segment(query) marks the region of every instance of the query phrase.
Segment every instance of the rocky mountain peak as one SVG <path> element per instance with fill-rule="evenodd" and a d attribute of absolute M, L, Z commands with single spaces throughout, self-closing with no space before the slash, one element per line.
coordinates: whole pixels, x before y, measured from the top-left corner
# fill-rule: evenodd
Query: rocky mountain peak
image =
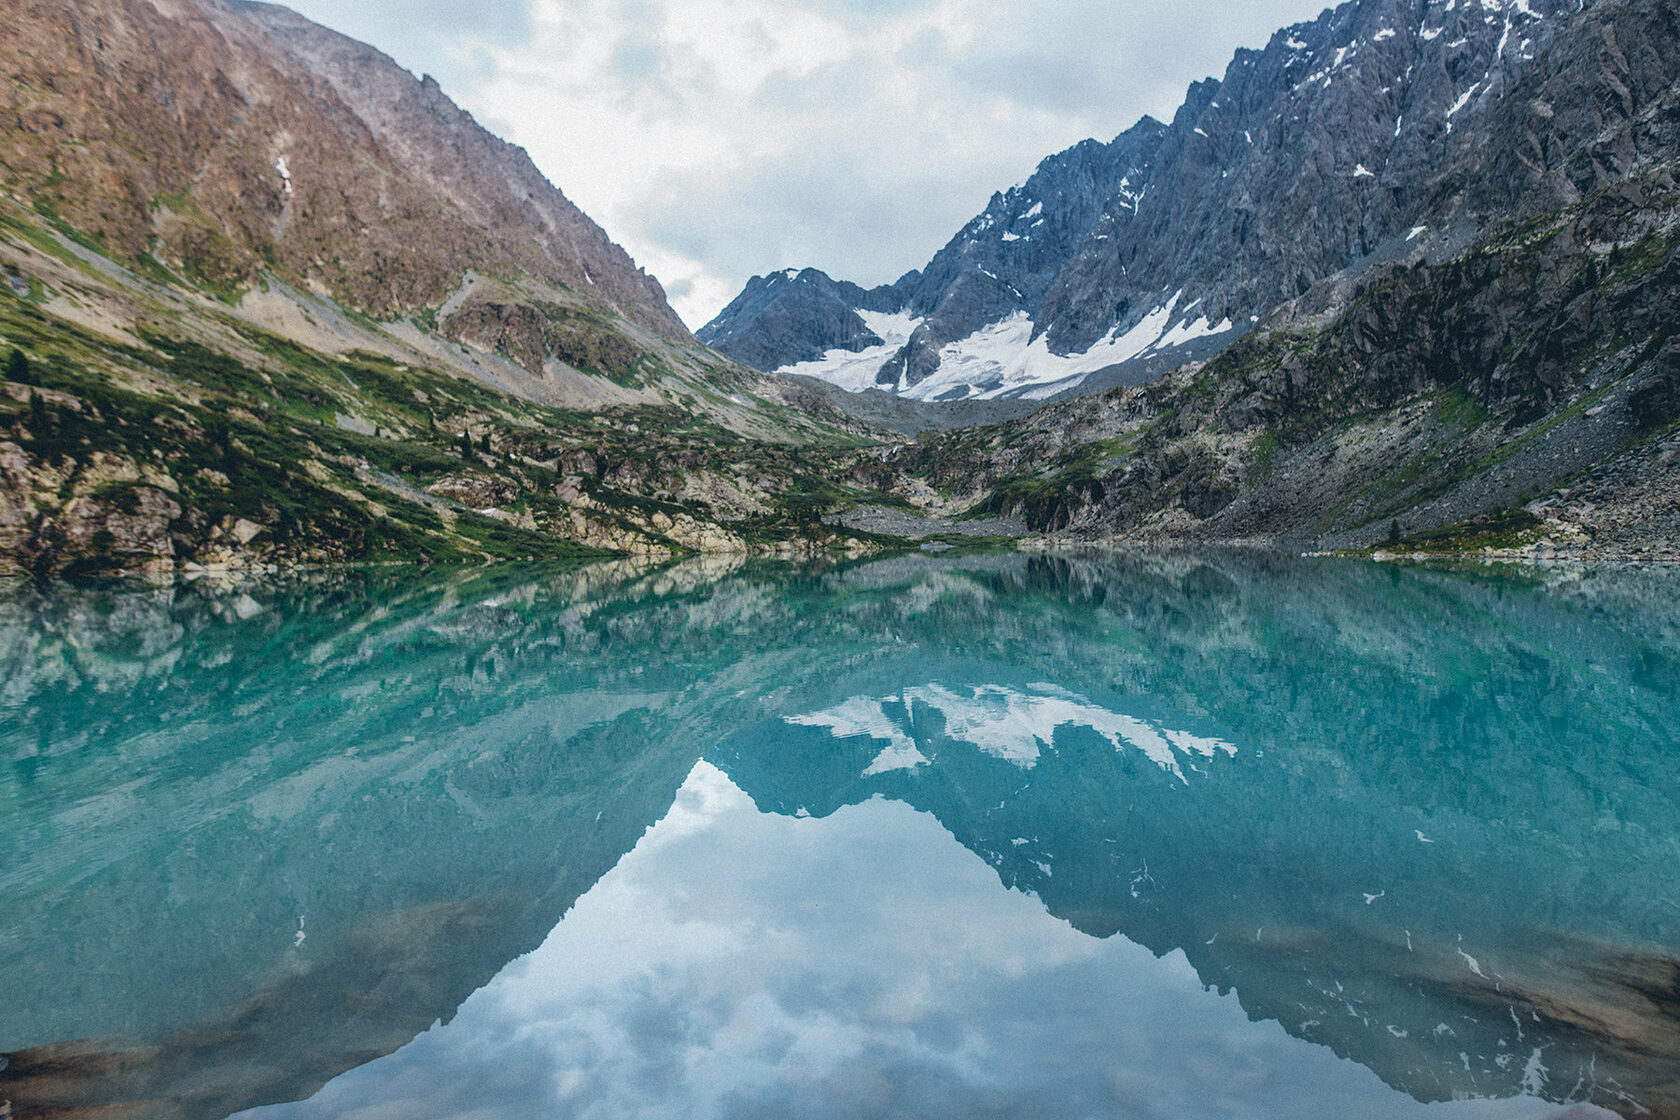
<path fill-rule="evenodd" d="M 1249 322 L 1409 230 L 1428 197 L 1427 187 L 1449 161 L 1453 131 L 1497 101 L 1508 82 L 1577 10 L 1576 0 L 1356 0 L 1278 32 L 1263 50 L 1238 52 L 1221 82 L 1197 84 L 1177 117 L 1153 195 L 1138 206 L 1114 244 L 1083 244 L 1046 299 L 1038 323 L 1054 353 L 1082 353 L 1111 332 L 1124 333 L 1181 293 L 1178 307 L 1199 306 L 1208 324 Z"/>
<path fill-rule="evenodd" d="M 1209 356 L 1241 335 L 1268 312 L 1357 261 L 1411 249 L 1422 214 L 1438 207 L 1437 179 L 1485 137 L 1482 122 L 1553 37 L 1589 6 L 1577 0 L 1350 0 L 1316 18 L 1278 30 L 1263 48 L 1238 50 L 1223 76 L 1194 82 L 1169 126 L 1147 118 L 1105 146 L 1090 140 L 1049 158 L 1021 185 L 998 194 L 928 264 L 903 307 L 910 324 L 902 341 L 890 338 L 871 383 L 926 400 L 1003 396 L 1043 397 L 1070 388 L 1140 383 L 1187 359 Z M 1459 242 L 1477 229 L 1466 212 Z M 803 329 L 784 320 L 784 337 Z"/>
<path fill-rule="evenodd" d="M 742 293 L 696 335 L 701 341 L 759 369 L 776 369 L 822 358 L 825 353 L 836 350 L 853 353 L 882 345 L 882 338 L 866 324 L 859 312 L 898 312 L 922 275 L 914 270 L 895 283 L 868 290 L 847 282 L 837 282 L 818 269 L 787 269 L 752 278 Z"/>
<path fill-rule="evenodd" d="M 280 6 L 234 0 L 113 1 L 63 0 L 32 5 L 10 17 L 0 60 L 12 77 L 5 105 L 21 126 L 0 130 L 0 161 L 7 170 L 7 190 L 131 258 L 147 253 L 231 292 L 250 288 L 268 271 L 379 315 L 438 306 L 457 289 L 466 270 L 520 275 L 578 291 L 670 339 L 688 337 L 657 284 L 537 170 L 524 151 L 486 132 L 430 79 L 417 79 L 379 51 L 321 27 Z"/>

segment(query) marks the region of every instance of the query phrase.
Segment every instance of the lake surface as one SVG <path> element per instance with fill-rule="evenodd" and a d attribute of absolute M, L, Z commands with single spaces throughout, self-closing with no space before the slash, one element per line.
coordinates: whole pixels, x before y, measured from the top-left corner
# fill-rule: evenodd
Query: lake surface
<path fill-rule="evenodd" d="M 689 565 L 332 573 L 239 584 L 0 590 L 0 1054 L 0 1091 L 19 1116 L 127 1118 L 927 1117 L 1680 1117 L 1680 572 L 1618 568 L 1459 572 L 1222 553 L 894 559 L 840 567 Z"/>

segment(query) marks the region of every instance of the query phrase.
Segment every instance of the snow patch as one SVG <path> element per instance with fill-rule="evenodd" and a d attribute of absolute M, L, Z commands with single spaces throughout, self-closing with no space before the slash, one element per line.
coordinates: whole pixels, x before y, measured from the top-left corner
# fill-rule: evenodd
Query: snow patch
<path fill-rule="evenodd" d="M 890 751 L 916 752 L 915 744 L 886 713 L 880 702 L 857 696 L 823 712 L 785 717 L 784 722 L 795 725 L 828 728 L 837 739 L 863 736 L 888 742 Z"/>
<path fill-rule="evenodd" d="M 1368 177 L 1375 177 L 1375 174 L 1367 168 L 1361 163 L 1357 164 L 1353 174 L 1355 178 Z"/>
<path fill-rule="evenodd" d="M 1206 758 L 1212 758 L 1217 752 L 1222 751 L 1234 758 L 1237 753 L 1237 746 L 1219 739 L 1200 737 L 1181 731 L 1167 730 L 1163 732 L 1172 745 L 1187 755 L 1194 753 L 1199 754 Z"/>
<path fill-rule="evenodd" d="M 1481 87 L 1482 83 L 1478 81 L 1463 93 L 1446 112 L 1447 123 L 1447 130 L 1450 135 L 1453 126 L 1452 118 L 1466 106 Z"/>
<path fill-rule="evenodd" d="M 1069 355 L 1052 354 L 1045 336 L 1033 338 L 1033 320 L 1022 310 L 941 348 L 937 371 L 916 385 L 907 385 L 902 373 L 895 391 L 915 400 L 984 399 L 1013 396 L 1037 400 L 1052 396 L 1099 370 L 1236 329 L 1229 317 L 1215 324 L 1206 315 L 1191 319 L 1186 313 L 1196 304 L 1179 308 L 1182 293 L 1176 293 L 1123 333 L 1114 331 L 1085 352 Z M 877 373 L 907 342 L 923 321 L 907 313 L 857 312 L 883 344 L 855 352 L 835 348 L 818 359 L 781 367 L 776 373 L 815 377 L 854 392 L 878 386 Z"/>
<path fill-rule="evenodd" d="M 1396 30 L 1391 27 L 1385 27 L 1377 32 L 1372 38 L 1372 42 L 1379 42 L 1394 38 L 1397 34 Z"/>
<path fill-rule="evenodd" d="M 1224 333 L 1232 329 L 1234 325 L 1229 318 L 1214 326 L 1207 317 L 1203 316 L 1193 321 L 1187 321 L 1164 332 L 1149 349 L 1155 351 L 1183 345 L 1197 339 Z"/>
<path fill-rule="evenodd" d="M 914 771 L 917 767 L 930 764 L 930 760 L 921 754 L 913 743 L 906 747 L 895 745 L 885 748 L 862 773 L 863 778 L 885 773 L 904 770 Z"/>
<path fill-rule="evenodd" d="M 1235 329 L 1229 318 L 1215 325 L 1205 317 L 1175 323 L 1184 313 L 1178 307 L 1182 291 L 1155 308 L 1126 333 L 1111 333 L 1085 352 L 1066 356 L 1050 353 L 1047 337 L 1032 338 L 1033 320 L 1022 310 L 941 349 L 939 369 L 925 380 L 904 390 L 904 396 L 927 401 L 965 397 L 989 399 L 1007 395 L 1042 400 L 1080 381 L 1090 373 L 1146 355 Z"/>
<path fill-rule="evenodd" d="M 782 367 L 775 372 L 815 377 L 854 392 L 877 386 L 876 374 L 908 341 L 923 320 L 906 312 L 884 313 L 861 310 L 857 312 L 868 328 L 883 340 L 882 344 L 856 352 L 839 349 L 830 350 L 821 358 Z"/>

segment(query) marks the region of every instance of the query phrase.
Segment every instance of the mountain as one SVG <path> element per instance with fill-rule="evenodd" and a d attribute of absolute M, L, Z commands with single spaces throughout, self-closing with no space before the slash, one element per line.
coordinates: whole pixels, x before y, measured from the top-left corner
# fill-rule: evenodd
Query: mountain
<path fill-rule="evenodd" d="M 1078 541 L 1253 541 L 1294 547 L 1674 556 L 1680 536 L 1680 353 L 1675 342 L 1680 15 L 1673 0 L 1355 0 L 1238 55 L 1222 80 L 1197 83 L 1177 115 L 1049 157 L 1022 186 L 1000 194 L 923 269 L 871 290 L 807 269 L 758 278 L 696 339 L 681 328 L 654 283 L 509 146 L 380 54 L 270 6 L 208 0 L 100 5 L 61 0 L 20 8 L 0 57 L 11 78 L 0 136 L 0 573 L 95 572 L 620 553 L 873 551 L 911 538 L 1031 533 Z"/>
<path fill-rule="evenodd" d="M 1572 0 L 1355 0 L 1276 34 L 1263 50 L 1239 50 L 1223 78 L 1195 83 L 1169 126 L 1147 118 L 1107 145 L 1088 141 L 1046 160 L 1024 184 L 1001 193 L 934 258 L 900 304 L 877 309 L 906 315 L 879 348 L 834 344 L 822 363 L 803 356 L 830 340 L 813 329 L 778 329 L 801 343 L 762 354 L 732 349 L 730 338 L 705 327 L 700 337 L 758 368 L 825 376 L 850 389 L 873 383 L 926 401 L 1019 395 L 1040 400 L 1070 388 L 1142 383 L 1189 359 L 1210 357 L 1284 302 L 1355 262 L 1406 250 L 1440 170 L 1476 148 L 1480 119 L 1582 6 Z M 738 299 L 725 314 L 737 335 L 756 305 Z M 864 379 L 865 358 L 877 368 Z"/>
<path fill-rule="evenodd" d="M 223 0 L 34 0 L 9 10 L 0 63 L 8 78 L 0 120 L 0 466 L 0 574 L 476 557 L 810 547 L 809 494 L 829 491 L 856 459 L 854 427 L 812 395 L 722 358 L 691 338 L 654 280 L 536 169 L 524 151 L 487 133 L 429 78 L 416 78 L 381 53 L 272 5 Z"/>
<path fill-rule="evenodd" d="M 830 350 L 857 352 L 884 344 L 882 339 L 863 316 L 886 315 L 903 304 L 907 294 L 920 279 L 920 274 L 912 271 L 893 285 L 864 290 L 853 284 L 835 281 L 817 269 L 788 270 L 753 279 L 738 297 L 696 335 L 701 341 L 755 367 L 768 370 L 820 359 Z"/>
<path fill-rule="evenodd" d="M 1585 10 L 1538 52 L 1501 98 L 1464 123 L 1464 153 L 1433 182 L 1418 210 L 1411 248 L 1331 275 L 1281 307 L 1209 363 L 1191 363 L 1155 384 L 1070 401 L 992 429 L 927 440 L 902 452 L 897 463 L 924 487 L 941 488 L 953 507 L 1025 515 L 1032 528 L 1087 539 L 1251 540 L 1315 548 L 1506 551 L 1583 556 L 1674 556 L 1680 529 L 1680 351 L 1672 309 L 1680 299 L 1679 128 L 1680 10 L 1669 0 L 1606 0 Z"/>
<path fill-rule="evenodd" d="M 430 77 L 418 81 L 381 53 L 270 4 L 214 0 L 158 6 L 139 0 L 97 4 L 60 0 L 28 5 L 7 36 L 13 124 L 0 135 L 7 189 L 130 259 L 146 252 L 228 289 L 247 290 L 267 270 L 373 314 L 436 306 L 457 291 L 466 268 L 492 274 L 522 274 L 599 294 L 618 311 L 675 339 L 686 334 L 657 284 L 539 173 L 523 151 L 490 135 L 450 101 Z"/>

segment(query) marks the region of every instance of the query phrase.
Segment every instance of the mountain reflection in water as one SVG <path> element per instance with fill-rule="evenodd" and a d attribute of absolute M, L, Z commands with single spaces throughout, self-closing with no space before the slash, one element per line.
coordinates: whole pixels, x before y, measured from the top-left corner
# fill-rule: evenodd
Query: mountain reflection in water
<path fill-rule="evenodd" d="M 320 1094 L 285 1115 L 484 1115 L 1418 1115 L 1536 1117 L 1583 1100 L 1628 1115 L 1680 1116 L 1680 581 L 1673 572 L 1608 569 L 1508 577 L 1240 554 L 890 560 L 832 570 L 723 566 L 332 575 L 259 586 L 10 591 L 0 607 L 0 1047 L 11 1057 L 0 1088 L 23 1116 L 211 1117 Z"/>

